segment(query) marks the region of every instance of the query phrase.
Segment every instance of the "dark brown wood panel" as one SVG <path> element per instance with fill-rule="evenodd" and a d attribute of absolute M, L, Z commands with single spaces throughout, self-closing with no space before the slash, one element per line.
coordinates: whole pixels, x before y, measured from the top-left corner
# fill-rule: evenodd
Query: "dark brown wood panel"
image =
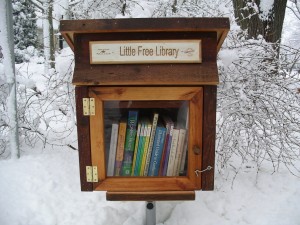
<path fill-rule="evenodd" d="M 86 166 L 90 166 L 92 165 L 91 158 L 91 153 L 90 130 L 90 120 L 89 116 L 83 116 L 83 110 L 82 99 L 88 97 L 88 88 L 89 87 L 86 86 L 82 87 L 76 87 L 75 90 L 76 105 L 77 127 L 78 140 L 79 156 L 80 175 L 81 185 L 81 191 L 93 191 L 93 183 L 90 183 L 86 182 Z"/>
<path fill-rule="evenodd" d="M 188 64 L 190 65 L 182 64 L 144 65 L 104 65 L 81 70 L 76 68 L 73 77 L 73 84 L 78 85 L 117 85 L 115 86 L 124 85 L 145 85 L 145 86 L 162 85 L 217 85 L 219 82 L 217 66 L 216 62 L 206 62 L 208 63 L 196 64 Z"/>
<path fill-rule="evenodd" d="M 85 32 L 89 33 L 106 32 L 142 32 L 149 31 L 147 32 L 156 31 L 207 31 L 216 30 L 229 29 L 230 24 L 228 18 L 136 18 L 132 19 L 112 19 L 70 20 L 62 20 L 60 24 L 60 32 L 78 32 L 82 33 Z"/>
<path fill-rule="evenodd" d="M 195 192 L 193 191 L 167 191 L 163 192 L 107 192 L 106 195 L 106 199 L 110 201 L 180 201 L 191 200 L 195 200 Z"/>
<path fill-rule="evenodd" d="M 75 72 L 73 78 L 73 84 L 78 85 L 207 85 L 215 85 L 219 83 L 216 61 L 216 57 L 217 53 L 216 48 L 216 41 L 217 37 L 215 32 L 202 33 L 185 32 L 177 33 L 135 33 L 132 35 L 129 33 L 98 34 L 74 34 L 75 44 Z M 89 41 L 102 40 L 132 40 L 137 38 L 138 40 L 147 39 L 157 40 L 160 39 L 202 39 L 202 57 L 203 63 L 198 64 L 133 64 L 103 65 L 91 65 L 89 59 L 90 55 L 89 48 Z"/>
<path fill-rule="evenodd" d="M 215 156 L 215 150 L 216 128 L 216 104 L 217 86 L 204 86 L 203 91 L 204 89 L 204 93 L 203 100 L 204 98 L 203 111 L 203 152 L 202 150 L 203 158 L 201 171 L 205 170 L 207 171 L 201 172 L 202 178 L 202 190 L 214 190 L 214 178 Z M 212 170 L 206 170 L 208 167 L 212 167 Z"/>
<path fill-rule="evenodd" d="M 74 33 L 103 33 L 126 32 L 176 32 L 181 31 L 204 32 L 211 32 L 209 31 L 217 32 L 218 40 L 217 47 L 218 45 L 218 51 L 227 34 L 230 27 L 230 23 L 228 18 L 136 18 L 132 19 L 109 19 L 87 20 L 62 20 L 60 23 L 60 31 L 64 37 L 69 36 L 71 41 Z M 73 43 L 69 43 L 69 44 L 73 50 Z"/>
<path fill-rule="evenodd" d="M 78 34 L 74 36 L 75 41 L 75 45 L 76 55 L 80 55 L 81 58 L 80 61 L 75 61 L 77 68 L 90 68 L 96 70 L 103 65 L 90 65 L 90 58 L 89 41 L 107 41 L 109 40 L 114 41 L 120 41 L 120 43 L 127 40 L 195 40 L 201 40 L 202 50 L 202 62 L 216 61 L 217 49 L 216 50 L 217 42 L 217 32 L 208 32 L 204 33 L 198 32 L 176 32 L 178 33 L 167 32 L 163 33 L 159 32 L 154 32 L 150 33 L 108 33 L 82 34 Z M 113 67 L 116 65 L 108 65 Z"/>

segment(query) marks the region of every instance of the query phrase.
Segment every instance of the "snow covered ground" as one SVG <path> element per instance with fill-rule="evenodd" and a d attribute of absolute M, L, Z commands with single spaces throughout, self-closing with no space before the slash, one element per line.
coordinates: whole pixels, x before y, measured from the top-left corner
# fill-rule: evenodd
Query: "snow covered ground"
<path fill-rule="evenodd" d="M 145 217 L 145 202 L 110 202 L 105 200 L 105 192 L 80 192 L 78 153 L 69 149 L 57 148 L 50 148 L 44 149 L 40 146 L 33 150 L 28 151 L 18 160 L 2 160 L 0 164 L 0 225 L 120 225 L 140 225 L 144 223 Z M 232 179 L 234 174 L 230 168 L 221 175 L 216 173 L 216 190 L 212 192 L 197 192 L 196 201 L 184 202 L 157 202 L 157 224 L 172 225 L 218 225 L 300 225 L 300 179 L 292 175 L 284 169 L 277 173 L 271 174 L 273 168 L 265 168 L 257 174 L 251 165 L 247 164 L 237 176 L 235 180 Z"/>

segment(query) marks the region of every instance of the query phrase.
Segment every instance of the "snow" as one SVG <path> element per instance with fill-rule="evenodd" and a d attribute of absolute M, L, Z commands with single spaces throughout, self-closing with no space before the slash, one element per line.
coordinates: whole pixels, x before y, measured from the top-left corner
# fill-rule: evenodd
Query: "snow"
<path fill-rule="evenodd" d="M 230 64 L 239 58 L 239 56 L 235 49 L 223 49 L 225 50 L 221 50 L 218 55 L 219 58 L 221 63 L 223 63 L 223 65 L 227 67 L 231 65 Z"/>
<path fill-rule="evenodd" d="M 139 3 L 135 5 L 135 7 L 130 11 L 130 15 L 126 13 L 124 17 L 122 14 L 119 14 L 115 17 L 118 18 L 145 18 L 152 17 L 154 11 L 156 6 L 158 5 L 154 2 L 143 1 L 139 1 Z"/>
<path fill-rule="evenodd" d="M 43 150 L 41 146 L 31 150 L 23 149 L 26 153 L 17 161 L 5 160 L 0 161 L 0 203 L 0 225 L 7 225 L 80 225 L 84 224 L 95 225 L 119 224 L 130 225 L 141 225 L 145 219 L 145 202 L 112 202 L 106 201 L 104 192 L 80 192 L 78 152 L 62 148 L 49 148 Z M 300 179 L 283 170 L 271 175 L 272 168 L 265 168 L 257 174 L 255 170 L 248 168 L 252 165 L 248 165 L 233 179 L 234 171 L 229 168 L 222 174 L 216 174 L 216 190 L 212 192 L 196 192 L 196 201 L 184 202 L 157 202 L 157 224 L 172 225 L 185 225 L 214 224 L 229 225 L 236 224 L 243 225 L 256 224 L 265 225 L 298 225 L 300 221 Z"/>
<path fill-rule="evenodd" d="M 274 0 L 261 0 L 260 3 L 260 9 L 261 11 L 259 15 L 262 20 L 268 20 L 269 14 L 272 9 L 272 8 L 274 4 Z"/>

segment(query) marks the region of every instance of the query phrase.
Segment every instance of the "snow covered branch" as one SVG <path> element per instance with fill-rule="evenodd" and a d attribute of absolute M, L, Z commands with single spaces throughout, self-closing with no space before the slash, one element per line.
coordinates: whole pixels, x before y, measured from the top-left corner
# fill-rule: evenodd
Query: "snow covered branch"
<path fill-rule="evenodd" d="M 300 107 L 300 97 L 297 88 L 300 87 L 300 78 L 299 73 L 294 66 L 299 63 L 300 53 L 298 49 L 294 49 L 287 46 L 280 46 L 282 55 L 278 58 L 274 49 L 278 48 L 277 44 L 266 43 L 263 39 L 259 40 L 242 40 L 232 34 L 229 38 L 234 39 L 234 44 L 223 49 L 220 53 L 220 64 L 221 85 L 219 86 L 218 113 L 218 121 L 217 125 L 218 129 L 217 150 L 220 165 L 226 166 L 231 159 L 235 154 L 239 157 L 242 163 L 250 161 L 256 162 L 258 169 L 263 162 L 270 162 L 273 166 L 275 172 L 282 166 L 286 167 L 295 175 L 300 175 L 300 168 L 296 167 L 294 162 L 300 159 L 300 119 L 299 115 Z"/>

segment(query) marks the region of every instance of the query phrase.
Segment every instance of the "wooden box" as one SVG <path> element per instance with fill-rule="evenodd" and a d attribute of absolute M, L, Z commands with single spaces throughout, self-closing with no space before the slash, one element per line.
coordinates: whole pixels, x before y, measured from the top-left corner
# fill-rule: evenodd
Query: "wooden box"
<path fill-rule="evenodd" d="M 215 141 L 216 129 L 216 90 L 219 81 L 216 60 L 217 53 L 229 30 L 229 20 L 224 18 L 145 18 L 143 19 L 72 20 L 60 21 L 60 32 L 75 53 L 75 66 L 73 82 L 76 87 L 76 107 L 81 187 L 81 191 L 107 191 L 107 200 L 194 200 L 196 190 L 214 190 Z M 173 126 L 166 122 L 168 117 L 174 122 Z M 159 119 L 156 126 L 156 113 Z"/>

